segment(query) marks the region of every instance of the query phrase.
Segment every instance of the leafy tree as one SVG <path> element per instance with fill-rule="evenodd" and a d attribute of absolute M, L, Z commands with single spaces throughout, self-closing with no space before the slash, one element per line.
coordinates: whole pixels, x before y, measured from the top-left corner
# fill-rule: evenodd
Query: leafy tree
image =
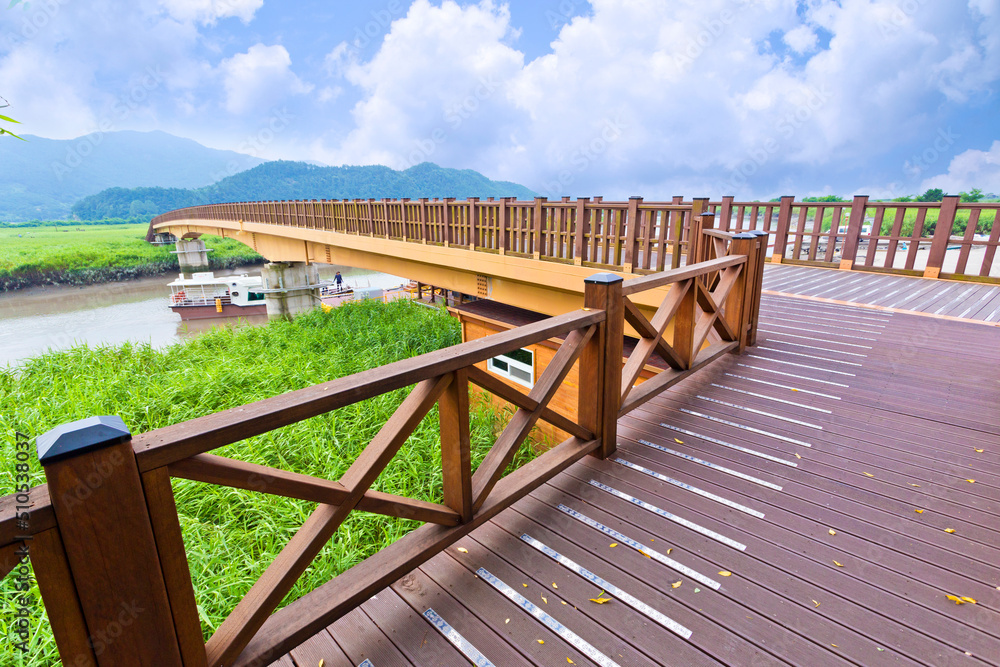
<path fill-rule="evenodd" d="M 942 201 L 945 194 L 941 188 L 934 188 L 933 189 L 929 189 L 923 194 L 917 197 L 917 201 L 922 202 L 938 202 Z"/>
<path fill-rule="evenodd" d="M 970 193 L 960 192 L 960 201 L 965 202 L 979 202 L 984 198 L 984 194 L 980 188 L 973 188 Z"/>
<path fill-rule="evenodd" d="M 849 201 L 847 199 L 834 195 L 827 195 L 829 196 L 815 197 L 804 197 L 801 202 L 829 203 Z"/>
<path fill-rule="evenodd" d="M 0 136 L 7 134 L 20 140 L 25 141 L 24 139 L 13 133 L 4 127 L 0 127 Z M 18 123 L 20 122 L 5 115 L 0 115 L 0 121 L 14 123 Z M 10 106 L 4 98 L 0 97 L 1 104 L 0 105 L 0 109 Z"/>
<path fill-rule="evenodd" d="M 892 199 L 891 201 L 896 202 L 904 203 L 909 202 L 914 202 L 914 196 L 901 196 Z"/>

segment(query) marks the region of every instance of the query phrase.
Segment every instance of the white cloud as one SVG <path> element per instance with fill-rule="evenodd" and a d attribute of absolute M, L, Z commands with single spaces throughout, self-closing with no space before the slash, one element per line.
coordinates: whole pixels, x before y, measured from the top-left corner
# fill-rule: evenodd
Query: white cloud
<path fill-rule="evenodd" d="M 257 10 L 263 6 L 263 0 L 159 0 L 162 7 L 174 18 L 183 22 L 192 21 L 208 25 L 214 24 L 221 19 L 235 17 L 247 24 L 252 20 Z"/>
<path fill-rule="evenodd" d="M 818 43 L 818 37 L 811 27 L 803 25 L 795 28 L 785 33 L 783 40 L 792 50 L 799 54 L 803 54 L 811 52 L 815 49 Z"/>
<path fill-rule="evenodd" d="M 954 157 L 951 161 L 947 172 L 927 179 L 920 185 L 920 192 L 932 188 L 940 188 L 950 194 L 957 194 L 962 191 L 968 191 L 977 187 L 988 193 L 1000 193 L 1000 140 L 996 140 L 988 150 L 970 149 Z"/>
<path fill-rule="evenodd" d="M 223 76 L 226 95 L 225 108 L 232 113 L 242 114 L 256 107 L 265 110 L 270 109 L 287 96 L 293 94 L 304 94 L 312 90 L 313 86 L 302 81 L 291 71 L 291 58 L 284 46 L 278 45 L 268 46 L 258 43 L 248 49 L 247 53 L 239 53 L 221 62 L 219 69 Z"/>

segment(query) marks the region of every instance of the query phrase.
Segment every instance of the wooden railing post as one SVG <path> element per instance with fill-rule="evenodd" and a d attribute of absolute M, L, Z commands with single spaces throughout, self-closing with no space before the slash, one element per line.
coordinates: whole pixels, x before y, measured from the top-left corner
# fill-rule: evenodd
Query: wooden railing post
<path fill-rule="evenodd" d="M 688 227 L 688 239 L 687 237 L 688 248 L 686 264 L 689 266 L 700 261 L 701 252 L 700 248 L 703 243 L 702 233 L 701 233 L 703 221 L 701 216 L 708 208 L 708 198 L 693 198 L 691 216 Z"/>
<path fill-rule="evenodd" d="M 724 196 L 718 211 L 719 215 L 719 228 L 723 231 L 729 231 L 731 224 L 732 212 L 732 208 L 735 197 L 730 195 L 731 196 Z"/>
<path fill-rule="evenodd" d="M 456 241 L 453 227 L 452 210 L 451 204 L 455 198 L 446 197 L 442 199 L 442 218 L 444 226 L 443 237 L 445 248 L 455 244 Z"/>
<path fill-rule="evenodd" d="M 960 200 L 959 196 L 945 196 L 940 206 L 938 219 L 935 228 L 926 266 L 923 274 L 925 278 L 938 278 L 941 272 L 950 238 L 952 233 L 958 204 Z"/>
<path fill-rule="evenodd" d="M 852 269 L 856 257 L 868 201 L 868 195 L 855 195 L 853 199 L 845 238 L 842 245 L 840 265 L 841 269 L 848 270 Z"/>
<path fill-rule="evenodd" d="M 581 266 L 587 247 L 586 240 L 590 225 L 589 220 L 589 211 L 586 206 L 589 202 L 589 198 L 585 197 L 578 197 L 576 203 L 576 213 L 573 231 L 573 260 L 575 265 Z"/>
<path fill-rule="evenodd" d="M 746 346 L 756 346 L 756 340 L 762 292 L 764 266 L 766 262 L 766 253 L 769 235 L 760 229 L 749 233 L 756 237 L 756 248 L 755 257 L 748 257 L 748 261 L 744 269 L 748 276 L 746 285 L 751 295 L 751 307 L 747 329 Z"/>
<path fill-rule="evenodd" d="M 738 346 L 737 353 L 742 354 L 748 344 L 750 319 L 753 311 L 753 272 L 763 269 L 755 267 L 757 256 L 756 248 L 759 237 L 749 231 L 735 235 L 731 241 L 729 255 L 746 255 L 747 260 L 727 298 L 725 309 L 725 319 L 737 336 Z"/>
<path fill-rule="evenodd" d="M 643 198 L 638 196 L 629 197 L 626 221 L 626 236 L 623 261 L 623 271 L 626 273 L 632 273 L 638 258 L 639 230 L 640 221 L 639 218 L 639 206 L 642 204 Z"/>
<path fill-rule="evenodd" d="M 547 202 L 547 197 L 537 197 L 534 199 L 533 216 L 533 243 L 531 250 L 534 259 L 540 259 L 543 246 L 543 237 L 544 203 Z"/>
<path fill-rule="evenodd" d="M 784 196 L 780 197 L 779 214 L 777 225 L 775 232 L 775 243 L 771 261 L 774 263 L 780 263 L 784 258 L 787 245 L 792 213 L 793 196 Z"/>
<path fill-rule="evenodd" d="M 509 204 L 514 199 L 507 197 L 501 197 L 499 201 L 498 224 L 499 225 L 497 242 L 500 256 L 505 255 L 510 246 L 511 209 Z"/>
<path fill-rule="evenodd" d="M 69 567 L 97 661 L 101 667 L 116 665 L 185 665 L 179 640 L 164 573 L 163 554 L 158 550 L 147 496 L 131 444 L 131 434 L 118 417 L 93 417 L 61 426 L 37 438 L 38 453 L 45 472 L 50 496 Z M 205 665 L 204 648 L 201 644 L 201 664 Z M 193 618 L 197 621 L 197 611 L 192 608 Z"/>
<path fill-rule="evenodd" d="M 585 280 L 585 308 L 606 311 L 606 318 L 580 358 L 579 373 L 579 423 L 593 432 L 601 439 L 601 447 L 593 453 L 603 460 L 615 452 L 617 444 L 617 421 L 620 404 L 623 360 L 624 306 L 622 290 L 623 279 L 616 274 L 603 273 L 591 276 Z"/>

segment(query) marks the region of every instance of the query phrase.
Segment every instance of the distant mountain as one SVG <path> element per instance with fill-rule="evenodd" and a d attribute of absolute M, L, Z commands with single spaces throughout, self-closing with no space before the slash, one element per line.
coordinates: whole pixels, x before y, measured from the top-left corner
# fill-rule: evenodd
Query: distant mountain
<path fill-rule="evenodd" d="M 457 199 L 513 196 L 522 199 L 535 197 L 535 192 L 514 183 L 491 180 L 476 171 L 445 168 L 426 162 L 400 172 L 383 166 L 322 167 L 302 162 L 276 161 L 266 163 L 199 189 L 138 188 L 113 188 L 83 199 L 73 206 L 73 213 L 80 219 L 149 216 L 175 209 L 198 204 L 264 200 L 315 199 L 453 197 Z"/>
<path fill-rule="evenodd" d="M 156 186 L 170 188 L 199 188 L 235 173 L 262 164 L 264 160 L 235 152 L 210 149 L 196 142 L 158 131 L 150 132 L 120 131 L 91 134 L 71 140 L 56 140 L 24 134 L 28 142 L 0 139 L 0 221 L 68 219 L 73 204 L 82 198 L 112 187 Z"/>

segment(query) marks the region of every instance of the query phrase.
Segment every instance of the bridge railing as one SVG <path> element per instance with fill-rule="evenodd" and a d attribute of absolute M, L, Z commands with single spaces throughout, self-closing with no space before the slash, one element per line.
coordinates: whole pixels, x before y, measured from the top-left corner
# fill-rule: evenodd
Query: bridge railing
<path fill-rule="evenodd" d="M 683 255 L 688 252 L 691 223 L 704 209 L 706 199 L 682 205 L 679 197 L 668 203 L 645 202 L 639 196 L 624 202 L 604 202 L 602 198 L 550 201 L 541 196 L 533 201 L 517 201 L 512 198 L 492 199 L 384 199 L 269 201 L 205 205 L 176 210 L 154 218 L 150 228 L 164 222 L 191 220 L 243 222 L 321 230 L 521 256 L 639 273 L 660 271 L 681 266 Z"/>
<path fill-rule="evenodd" d="M 64 665 L 244 666 L 268 664 L 589 453 L 604 459 L 616 450 L 618 418 L 726 352 L 741 350 L 754 339 L 766 236 L 709 231 L 696 247 L 708 260 L 626 281 L 614 274 L 597 274 L 586 280 L 584 309 L 389 365 L 134 436 L 117 417 L 95 417 L 59 427 L 37 439 L 47 483 L 0 499 L 0 575 L 23 566 L 27 547 Z M 181 478 L 318 503 L 315 510 L 205 643 L 170 478 Z M 212 455 L 212 450 L 411 385 L 412 390 L 342 477 L 331 480 Z M 341 524 L 354 510 L 423 521 L 424 525 L 280 611 L 275 610 Z M 439 412 L 443 498 L 438 504 L 374 491 L 370 487 L 435 404 Z M 469 385 L 491 392 L 518 408 L 476 470 L 471 469 Z M 559 350 L 527 394 L 476 366 L 489 359 L 541 341 L 556 341 Z M 539 418 L 567 432 L 570 438 L 504 477 L 516 453 Z M 578 367 L 578 414 L 560 414 L 549 403 L 575 363 Z M 654 316 L 648 320 L 630 298 L 649 289 L 666 293 Z M 655 353 L 670 367 L 639 385 L 639 373 Z M 623 334 L 627 321 L 641 337 L 623 368 Z"/>
<path fill-rule="evenodd" d="M 736 202 L 732 196 L 708 204 L 708 210 L 717 213 L 719 229 L 730 231 L 762 230 L 774 235 L 773 258 L 786 263 L 863 270 L 909 275 L 1000 283 L 1000 264 L 997 260 L 997 249 L 1000 244 L 1000 203 L 979 203 L 961 202 L 958 197 L 948 196 L 941 202 L 873 202 L 866 196 L 857 196 L 850 202 L 796 202 L 789 195 L 778 202 Z"/>

